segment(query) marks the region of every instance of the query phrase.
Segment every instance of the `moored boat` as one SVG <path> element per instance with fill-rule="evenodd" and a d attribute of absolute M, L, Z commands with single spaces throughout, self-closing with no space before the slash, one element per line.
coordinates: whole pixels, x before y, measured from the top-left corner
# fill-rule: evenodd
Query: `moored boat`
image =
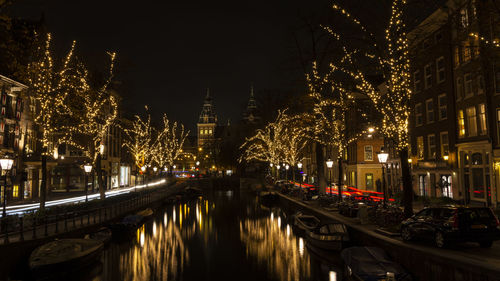
<path fill-rule="evenodd" d="M 101 252 L 103 248 L 103 242 L 91 239 L 60 239 L 45 244 L 35 249 L 31 254 L 29 261 L 29 266 L 35 275 L 45 275 L 67 270 L 83 266 L 95 260 Z"/>
<path fill-rule="evenodd" d="M 112 235 L 112 231 L 107 227 L 101 227 L 98 231 L 88 234 L 88 238 L 103 242 L 105 244 L 107 244 L 111 239 Z"/>
<path fill-rule="evenodd" d="M 298 229 L 298 230 L 303 232 L 312 231 L 320 225 L 320 221 L 317 217 L 310 215 L 306 215 L 299 212 L 295 215 L 294 216 L 294 224 Z"/>
<path fill-rule="evenodd" d="M 341 223 L 330 223 L 319 226 L 313 230 L 307 231 L 307 237 L 306 235 L 307 242 L 311 244 L 312 246 L 327 250 L 339 251 L 346 246 L 346 244 L 350 241 L 349 236 L 347 229 L 345 225 Z"/>
<path fill-rule="evenodd" d="M 136 229 L 144 222 L 146 218 L 153 215 L 153 211 L 149 208 L 140 211 L 135 214 L 124 217 L 121 222 L 109 225 L 109 227 L 112 231 L 113 238 L 120 240 L 125 240 L 125 239 L 133 237 L 135 229 Z"/>
<path fill-rule="evenodd" d="M 402 266 L 397 263 L 392 261 L 384 250 L 376 247 L 351 247 L 343 250 L 341 253 L 341 257 L 346 266 L 346 274 L 349 280 L 370 281 L 382 280 L 399 281 L 411 281 L 412 279 L 410 274 L 404 270 Z"/>

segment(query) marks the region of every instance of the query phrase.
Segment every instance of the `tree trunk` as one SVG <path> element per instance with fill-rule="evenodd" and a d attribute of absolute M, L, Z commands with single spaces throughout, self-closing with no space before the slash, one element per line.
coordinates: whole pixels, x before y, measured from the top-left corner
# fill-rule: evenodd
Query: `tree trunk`
<path fill-rule="evenodd" d="M 101 165 L 101 155 L 99 152 L 96 159 L 96 166 L 98 181 L 99 192 L 100 194 L 100 199 L 105 199 L 105 188 L 103 182 L 102 172 Z"/>
<path fill-rule="evenodd" d="M 292 166 L 292 179 L 295 185 L 295 168 L 296 167 Z"/>
<path fill-rule="evenodd" d="M 47 157 L 45 152 L 47 151 L 46 147 L 43 151 L 41 158 L 42 178 L 40 189 L 40 210 L 44 210 L 45 206 L 47 191 Z"/>
<path fill-rule="evenodd" d="M 325 194 L 326 192 L 326 184 L 327 186 L 324 170 L 325 161 L 324 160 L 323 149 L 323 145 L 319 143 L 316 143 L 316 152 L 315 150 L 316 156 L 317 172 L 319 188 L 320 193 Z"/>
<path fill-rule="evenodd" d="M 342 174 L 343 170 L 342 163 L 342 157 L 339 157 L 338 160 L 338 199 L 340 203 L 342 200 Z"/>
<path fill-rule="evenodd" d="M 407 219 L 413 215 L 413 191 L 411 175 L 408 160 L 408 148 L 404 148 L 399 152 L 400 156 L 401 166 L 402 171 L 403 191 L 403 198 L 404 214 Z"/>

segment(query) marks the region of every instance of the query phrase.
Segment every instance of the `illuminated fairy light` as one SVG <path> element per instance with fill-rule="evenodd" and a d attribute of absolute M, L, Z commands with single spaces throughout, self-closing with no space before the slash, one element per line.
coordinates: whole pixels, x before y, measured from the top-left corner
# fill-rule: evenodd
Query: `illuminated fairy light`
<path fill-rule="evenodd" d="M 473 37 L 488 45 L 490 45 L 496 47 L 500 47 L 500 39 L 492 39 L 491 41 L 487 39 L 482 36 L 479 36 L 479 34 L 474 32 L 473 32 L 468 35 L 472 37 Z"/>
<path fill-rule="evenodd" d="M 406 5 L 406 0 L 394 0 L 392 4 L 390 21 L 385 33 L 385 43 L 387 48 L 387 52 L 380 56 L 375 54 L 363 53 L 357 50 L 350 50 L 346 47 L 343 48 L 344 55 L 340 61 L 330 64 L 330 73 L 328 77 L 333 77 L 333 74 L 340 73 L 350 77 L 355 86 L 356 90 L 367 96 L 372 100 L 375 107 L 384 117 L 379 130 L 389 139 L 393 140 L 399 151 L 409 148 L 409 137 L 408 133 L 410 112 L 411 112 L 410 103 L 412 92 L 410 86 L 410 73 L 409 48 L 407 36 L 404 30 L 405 26 L 403 19 L 403 10 Z M 381 70 L 386 80 L 387 92 L 379 91 L 369 80 L 364 72 L 356 67 L 356 58 L 361 56 L 370 59 L 376 64 L 376 68 Z M 335 4 L 332 8 L 341 14 L 368 35 L 372 36 L 362 25 L 359 20 L 355 19 L 346 10 Z M 341 38 L 330 28 L 324 28 L 336 39 Z M 336 89 L 340 91 L 348 92 L 346 88 L 337 82 Z M 376 49 L 376 43 L 373 43 L 373 48 Z M 321 79 L 321 77 L 315 77 L 313 73 L 313 78 Z"/>
<path fill-rule="evenodd" d="M 174 163 L 181 155 L 185 157 L 195 157 L 191 153 L 183 152 L 183 147 L 185 140 L 189 134 L 189 130 L 186 131 L 183 124 L 179 124 L 175 121 L 172 125 L 165 113 L 163 116 L 163 127 L 158 131 L 155 143 L 153 147 L 153 159 L 158 166 L 162 167 L 168 165 L 173 167 Z"/>

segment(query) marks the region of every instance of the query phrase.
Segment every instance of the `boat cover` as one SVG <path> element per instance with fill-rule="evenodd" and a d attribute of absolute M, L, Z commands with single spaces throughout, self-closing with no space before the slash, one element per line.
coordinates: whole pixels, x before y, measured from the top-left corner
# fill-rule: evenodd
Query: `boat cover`
<path fill-rule="evenodd" d="M 398 264 L 390 260 L 390 259 L 385 251 L 376 247 L 351 247 L 343 250 L 341 253 L 341 257 L 346 265 L 352 270 L 352 272 L 363 280 L 368 281 L 385 279 L 388 272 L 394 273 L 396 281 L 405 280 L 411 280 L 411 276 Z"/>

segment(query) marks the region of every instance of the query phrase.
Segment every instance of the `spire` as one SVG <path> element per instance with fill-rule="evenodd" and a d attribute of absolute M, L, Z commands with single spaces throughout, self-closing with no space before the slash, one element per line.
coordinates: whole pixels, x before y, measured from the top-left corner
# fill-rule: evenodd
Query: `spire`
<path fill-rule="evenodd" d="M 209 99 L 210 97 L 210 91 L 208 87 L 207 88 L 207 93 L 205 99 Z"/>
<path fill-rule="evenodd" d="M 254 94 L 254 90 L 253 83 L 251 84 L 250 93 L 250 97 L 249 97 L 246 109 L 243 115 L 243 120 L 244 120 L 249 123 L 254 123 L 260 119 L 258 112 L 257 105 Z"/>
<path fill-rule="evenodd" d="M 216 123 L 217 121 L 217 116 L 216 116 L 212 98 L 211 99 L 209 88 L 207 88 L 207 91 L 205 99 L 203 105 L 201 113 L 199 119 L 199 123 Z"/>
<path fill-rule="evenodd" d="M 251 87 L 250 98 L 254 98 L 254 89 L 253 84 L 252 82 Z"/>

